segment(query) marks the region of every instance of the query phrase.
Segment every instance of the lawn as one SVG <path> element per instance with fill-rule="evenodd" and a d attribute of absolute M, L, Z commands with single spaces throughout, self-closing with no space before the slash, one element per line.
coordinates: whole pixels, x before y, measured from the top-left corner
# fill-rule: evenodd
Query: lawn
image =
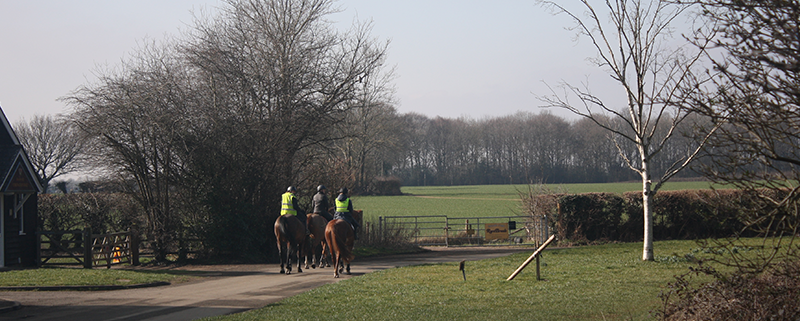
<path fill-rule="evenodd" d="M 687 272 L 690 263 L 684 258 L 686 254 L 698 255 L 697 245 L 691 241 L 656 242 L 657 253 L 661 253 L 654 262 L 641 262 L 641 243 L 616 244 L 547 250 L 543 256 L 541 269 L 543 280 L 537 282 L 533 264 L 511 281 L 505 279 L 530 255 L 525 253 L 494 259 L 466 262 L 466 281 L 464 281 L 456 263 L 431 264 L 391 269 L 352 278 L 318 288 L 257 310 L 211 319 L 221 320 L 426 320 L 653 320 L 652 312 L 662 304 L 658 296 L 677 275 Z"/>
<path fill-rule="evenodd" d="M 520 204 L 520 192 L 527 193 L 529 187 L 525 185 L 475 185 L 471 186 L 413 186 L 403 187 L 402 192 L 406 195 L 398 196 L 352 196 L 354 208 L 364 210 L 364 219 L 377 221 L 379 216 L 414 216 L 444 215 L 450 217 L 469 217 L 514 216 L 521 215 Z M 598 183 L 596 184 L 559 184 L 547 185 L 551 190 L 564 190 L 568 192 L 577 194 L 594 192 L 621 193 L 641 190 L 641 183 Z M 660 190 L 707 189 L 712 185 L 708 182 L 668 182 Z M 713 186 L 718 189 L 722 186 Z"/>
<path fill-rule="evenodd" d="M 189 276 L 173 273 L 150 271 L 140 271 L 116 269 L 90 269 L 68 268 L 41 268 L 37 269 L 13 270 L 0 273 L 0 286 L 19 286 L 23 287 L 36 286 L 94 286 L 117 285 L 122 286 L 160 282 L 181 282 L 186 280 Z"/>

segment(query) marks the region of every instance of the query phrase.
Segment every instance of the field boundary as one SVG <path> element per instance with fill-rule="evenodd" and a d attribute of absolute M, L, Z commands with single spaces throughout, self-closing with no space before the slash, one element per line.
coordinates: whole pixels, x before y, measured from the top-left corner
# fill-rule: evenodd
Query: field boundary
<path fill-rule="evenodd" d="M 385 238 L 390 234 L 404 234 L 407 238 L 411 239 L 413 244 L 420 246 L 484 246 L 533 245 L 537 246 L 545 242 L 550 233 L 549 218 L 545 216 L 540 217 L 520 216 L 492 216 L 458 217 L 451 218 L 445 215 L 427 215 L 425 216 L 380 216 L 378 224 L 378 234 L 381 239 Z M 501 236 L 492 235 L 488 237 L 498 225 L 501 227 Z M 491 228 L 487 228 L 487 224 L 492 224 Z"/>

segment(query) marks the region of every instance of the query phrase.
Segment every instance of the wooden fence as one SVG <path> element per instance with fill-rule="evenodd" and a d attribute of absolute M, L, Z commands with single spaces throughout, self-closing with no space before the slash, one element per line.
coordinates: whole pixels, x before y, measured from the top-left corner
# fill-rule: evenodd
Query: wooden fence
<path fill-rule="evenodd" d="M 83 230 L 63 231 L 37 231 L 37 266 L 82 266 L 87 269 L 99 266 L 105 266 L 109 268 L 113 265 L 127 263 L 138 266 L 139 260 L 139 243 L 130 231 L 106 234 L 91 234 L 88 228 Z"/>

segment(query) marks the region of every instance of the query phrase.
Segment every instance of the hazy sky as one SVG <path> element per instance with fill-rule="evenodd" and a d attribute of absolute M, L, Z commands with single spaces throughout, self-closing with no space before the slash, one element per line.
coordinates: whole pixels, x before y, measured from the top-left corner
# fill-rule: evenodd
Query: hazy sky
<path fill-rule="evenodd" d="M 396 67 L 396 95 L 399 113 L 416 112 L 430 116 L 482 118 L 486 116 L 505 116 L 521 110 L 539 112 L 541 103 L 535 96 L 549 93 L 541 81 L 554 85 L 563 79 L 576 84 L 586 80 L 587 74 L 603 83 L 611 80 L 601 70 L 591 65 L 584 59 L 595 54 L 584 40 L 577 44 L 573 40 L 573 33 L 563 28 L 571 24 L 566 16 L 553 16 L 531 1 L 502 0 L 488 1 L 389 1 L 341 0 L 336 3 L 343 11 L 328 18 L 344 29 L 355 19 L 373 21 L 373 37 L 391 40 L 388 64 Z M 75 0 L 69 1 L 21 0 L 0 0 L 0 105 L 12 123 L 36 114 L 55 114 L 67 111 L 66 106 L 55 100 L 93 79 L 98 66 L 114 67 L 145 39 L 158 40 L 192 26 L 193 13 L 202 9 L 212 13 L 222 2 L 211 0 Z M 569 115 L 562 111 L 553 110 L 558 115 Z"/>

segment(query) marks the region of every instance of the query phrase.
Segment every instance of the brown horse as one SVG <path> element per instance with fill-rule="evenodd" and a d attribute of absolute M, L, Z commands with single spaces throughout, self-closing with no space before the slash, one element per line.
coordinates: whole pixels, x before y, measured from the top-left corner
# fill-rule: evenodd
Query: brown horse
<path fill-rule="evenodd" d="M 331 252 L 331 259 L 334 265 L 334 278 L 338 278 L 340 270 L 346 266 L 346 274 L 350 275 L 350 262 L 354 257 L 352 252 L 354 244 L 354 236 L 352 226 L 344 220 L 338 219 L 334 219 L 327 224 L 325 231 L 325 237 Z M 342 265 L 340 268 L 340 262 Z"/>
<path fill-rule="evenodd" d="M 274 231 L 276 236 L 280 259 L 281 259 L 281 268 L 280 273 L 291 274 L 291 259 L 297 257 L 297 272 L 302 273 L 300 256 L 303 251 L 306 239 L 305 230 L 300 220 L 293 215 L 286 215 L 282 215 L 276 219 L 274 226 Z M 286 270 L 283 269 L 285 264 Z"/>
<path fill-rule="evenodd" d="M 308 246 L 305 257 L 305 268 L 308 269 L 310 263 L 311 268 L 316 268 L 316 264 L 321 268 L 323 268 L 330 265 L 329 261 L 325 260 L 326 256 L 326 251 L 329 251 L 325 237 L 325 230 L 328 220 L 324 217 L 320 215 L 311 213 L 307 215 L 307 225 L 313 236 L 310 240 L 310 244 Z"/>

